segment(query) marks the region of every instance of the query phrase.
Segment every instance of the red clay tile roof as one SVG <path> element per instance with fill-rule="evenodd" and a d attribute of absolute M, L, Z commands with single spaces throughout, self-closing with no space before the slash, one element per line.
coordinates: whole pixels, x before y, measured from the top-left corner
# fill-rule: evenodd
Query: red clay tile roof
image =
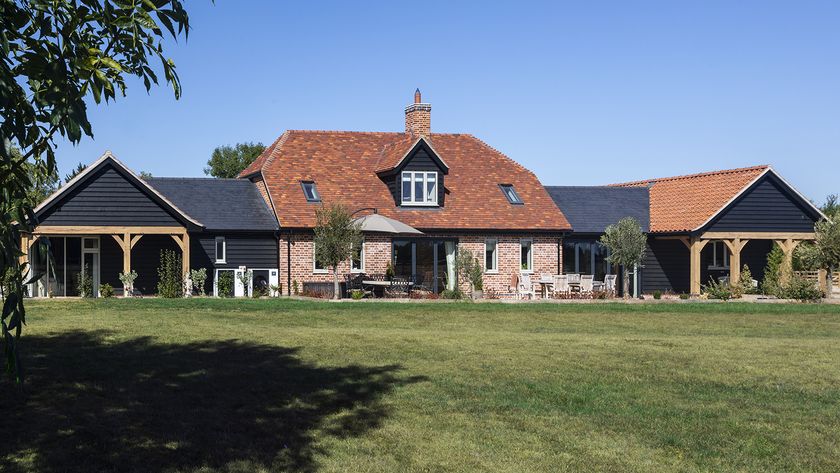
<path fill-rule="evenodd" d="M 310 228 L 314 226 L 316 204 L 306 202 L 300 181 L 313 180 L 324 203 L 339 202 L 353 210 L 374 206 L 382 215 L 399 220 L 421 230 L 447 229 L 549 231 L 567 231 L 572 228 L 533 173 L 473 136 L 464 134 L 431 134 L 427 140 L 450 169 L 444 181 L 446 193 L 443 208 L 408 209 L 397 207 L 386 183 L 377 176 L 376 171 L 393 167 L 416 140 L 404 133 L 320 131 L 287 131 L 239 176 L 246 177 L 260 171 L 273 201 L 281 227 L 294 228 Z M 498 187 L 500 183 L 513 184 L 525 205 L 511 205 Z"/>
<path fill-rule="evenodd" d="M 704 173 L 615 184 L 612 186 L 625 187 L 650 187 L 650 206 L 651 232 L 682 232 L 693 231 L 705 223 L 752 182 L 771 167 L 765 165 L 751 167 L 717 171 Z"/>

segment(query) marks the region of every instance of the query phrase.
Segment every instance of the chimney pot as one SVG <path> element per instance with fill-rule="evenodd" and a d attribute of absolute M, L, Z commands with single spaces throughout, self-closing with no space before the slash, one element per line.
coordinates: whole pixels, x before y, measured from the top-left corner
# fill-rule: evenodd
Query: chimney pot
<path fill-rule="evenodd" d="M 414 95 L 414 103 L 417 104 L 421 103 L 422 102 L 421 97 L 421 93 L 419 89 L 420 88 L 417 88 Z"/>

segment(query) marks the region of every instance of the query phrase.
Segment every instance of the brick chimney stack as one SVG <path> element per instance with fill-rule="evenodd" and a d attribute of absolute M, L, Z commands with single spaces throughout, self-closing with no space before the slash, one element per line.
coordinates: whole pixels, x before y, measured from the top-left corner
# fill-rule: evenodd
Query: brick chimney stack
<path fill-rule="evenodd" d="M 414 103 L 405 109 L 405 132 L 414 136 L 429 136 L 431 132 L 430 127 L 431 105 L 426 103 L 422 103 L 421 94 L 418 88 L 414 95 Z"/>

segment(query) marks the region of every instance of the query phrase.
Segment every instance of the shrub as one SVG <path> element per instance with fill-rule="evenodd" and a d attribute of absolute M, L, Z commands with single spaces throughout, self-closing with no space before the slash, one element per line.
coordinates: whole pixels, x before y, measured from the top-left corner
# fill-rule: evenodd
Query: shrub
<path fill-rule="evenodd" d="M 79 296 L 85 298 L 89 298 L 94 296 L 93 291 L 93 279 L 89 274 L 90 270 L 88 265 L 84 264 L 80 272 L 76 276 L 76 288 Z"/>
<path fill-rule="evenodd" d="M 109 284 L 105 283 L 100 285 L 100 294 L 102 298 L 110 298 L 114 297 L 114 288 Z"/>
<path fill-rule="evenodd" d="M 234 277 L 232 271 L 220 271 L 218 277 L 217 283 L 217 288 L 218 296 L 224 298 L 233 297 L 234 293 Z"/>
<path fill-rule="evenodd" d="M 390 280 L 394 277 L 395 273 L 394 269 L 391 263 L 392 262 L 388 262 L 386 266 L 385 275 L 386 280 Z"/>
<path fill-rule="evenodd" d="M 459 300 L 463 298 L 463 293 L 457 288 L 453 290 L 446 289 L 440 293 L 440 298 L 445 299 Z"/>
<path fill-rule="evenodd" d="M 178 298 L 183 296 L 183 278 L 181 256 L 173 250 L 162 250 L 160 258 L 160 265 L 158 269 L 159 282 L 158 283 L 158 296 L 164 298 Z"/>
<path fill-rule="evenodd" d="M 722 282 L 710 279 L 709 283 L 702 287 L 704 293 L 711 299 L 717 299 L 727 301 L 733 298 L 734 294 L 731 285 L 727 282 Z"/>
<path fill-rule="evenodd" d="M 364 296 L 364 292 L 360 290 L 356 289 L 355 289 L 351 291 L 351 298 L 354 300 L 361 300 Z"/>
<path fill-rule="evenodd" d="M 824 293 L 814 282 L 800 276 L 793 275 L 787 283 L 781 287 L 778 297 L 789 299 L 797 300 L 801 302 L 814 302 L 819 300 L 824 297 Z"/>
<path fill-rule="evenodd" d="M 758 291 L 753 285 L 753 278 L 749 266 L 745 264 L 742 269 L 739 283 L 742 294 L 754 294 Z"/>
<path fill-rule="evenodd" d="M 299 290 L 299 286 L 297 280 L 293 280 L 292 286 L 292 290 L 294 295 L 298 295 L 300 294 Z"/>
<path fill-rule="evenodd" d="M 278 284 L 280 285 L 270 285 L 269 287 L 270 291 L 270 295 L 273 297 L 278 297 L 282 292 L 282 284 Z"/>
<path fill-rule="evenodd" d="M 205 284 L 207 277 L 207 268 L 199 268 L 201 269 L 190 270 L 190 277 L 192 281 L 193 287 L 197 291 L 200 296 L 205 296 Z"/>
<path fill-rule="evenodd" d="M 685 293 L 682 293 L 678 295 L 681 300 L 686 300 L 690 299 L 690 294 Z"/>
<path fill-rule="evenodd" d="M 124 290 L 124 297 L 128 297 L 132 295 L 131 293 L 134 287 L 134 283 L 138 276 L 137 272 L 134 270 L 129 271 L 131 272 L 125 273 L 120 273 L 118 277 L 121 282 L 122 282 Z"/>
<path fill-rule="evenodd" d="M 784 253 L 778 245 L 774 245 L 767 257 L 767 262 L 765 270 L 765 277 L 761 284 L 761 293 L 768 295 L 774 295 L 778 296 L 780 288 L 780 284 L 781 270 L 784 258 Z"/>
<path fill-rule="evenodd" d="M 662 297 L 662 291 L 660 290 L 655 290 L 653 293 L 653 298 L 656 300 L 660 300 Z"/>
<path fill-rule="evenodd" d="M 596 300 L 605 300 L 609 298 L 609 293 L 606 291 L 592 291 L 590 295 L 591 299 Z"/>

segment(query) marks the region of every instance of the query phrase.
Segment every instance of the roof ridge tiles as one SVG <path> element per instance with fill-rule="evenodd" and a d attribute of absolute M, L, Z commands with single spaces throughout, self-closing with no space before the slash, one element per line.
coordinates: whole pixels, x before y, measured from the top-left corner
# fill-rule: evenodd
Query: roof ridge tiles
<path fill-rule="evenodd" d="M 607 187 L 624 187 L 646 185 L 661 182 L 692 179 L 704 177 L 715 176 L 730 174 L 735 174 L 770 169 L 770 165 L 763 164 L 745 167 L 718 170 L 689 174 L 665 177 L 638 180 L 619 183 L 608 184 Z"/>

